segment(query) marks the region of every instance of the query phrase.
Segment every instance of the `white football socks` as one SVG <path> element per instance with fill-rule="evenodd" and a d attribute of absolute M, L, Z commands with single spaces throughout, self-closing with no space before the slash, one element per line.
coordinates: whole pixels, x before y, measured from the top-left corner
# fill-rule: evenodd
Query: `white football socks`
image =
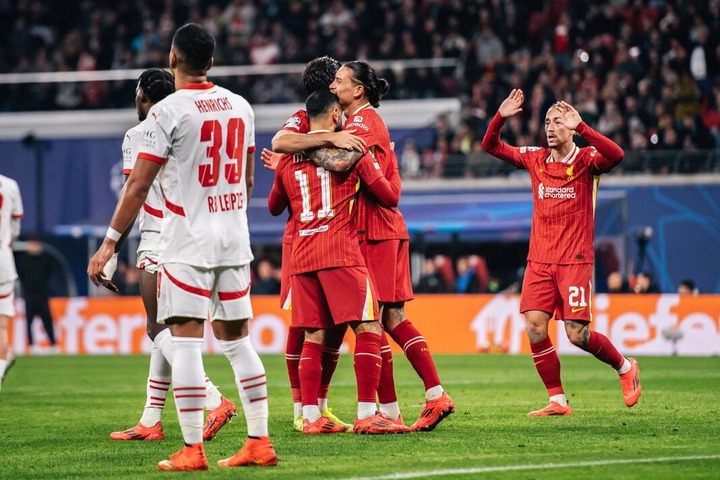
<path fill-rule="evenodd" d="M 443 387 L 441 385 L 437 385 L 426 390 L 426 401 L 431 401 L 437 399 L 441 397 L 444 391 Z"/>
<path fill-rule="evenodd" d="M 358 402 L 357 418 L 362 420 L 363 419 L 376 415 L 377 409 L 376 410 L 377 405 L 373 402 Z"/>
<path fill-rule="evenodd" d="M 191 337 L 173 337 L 173 347 L 172 384 L 178 416 L 185 444 L 194 444 L 202 442 L 203 412 L 203 405 L 205 401 L 205 378 L 202 357 L 202 351 L 203 339 Z"/>
<path fill-rule="evenodd" d="M 152 427 L 160 421 L 165 404 L 167 395 L 171 384 L 171 380 L 172 366 L 165 357 L 158 345 L 165 337 L 171 345 L 172 339 L 168 328 L 158 334 L 153 342 L 150 358 L 149 370 L 146 389 L 146 402 L 140 423 L 147 427 Z"/>
<path fill-rule="evenodd" d="M 380 403 L 379 407 L 379 411 L 391 419 L 396 420 L 399 418 L 401 412 L 400 411 L 399 405 L 397 401 L 385 404 Z"/>
<path fill-rule="evenodd" d="M 624 361 L 622 367 L 616 372 L 621 375 L 627 372 L 631 369 L 631 362 L 626 358 L 624 358 Z"/>
<path fill-rule="evenodd" d="M 249 337 L 245 337 L 238 340 L 227 341 L 223 340 L 217 340 L 233 368 L 240 397 L 242 402 L 248 429 L 248 436 L 255 437 L 268 436 L 268 420 L 269 412 L 267 396 L 267 388 L 265 370 L 261 360 L 251 343 Z"/>
<path fill-rule="evenodd" d="M 320 408 L 316 405 L 304 405 L 302 408 L 303 417 L 310 422 L 315 422 L 321 418 L 321 412 Z"/>

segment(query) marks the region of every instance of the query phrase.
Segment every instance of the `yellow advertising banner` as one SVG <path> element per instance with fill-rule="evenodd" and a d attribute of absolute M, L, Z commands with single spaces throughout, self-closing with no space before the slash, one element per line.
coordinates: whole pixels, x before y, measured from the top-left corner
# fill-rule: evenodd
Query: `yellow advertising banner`
<path fill-rule="evenodd" d="M 595 295 L 593 309 L 593 328 L 607 335 L 622 353 L 629 355 L 720 355 L 720 295 L 681 296 L 675 295 L 630 295 Z M 519 295 L 420 295 L 406 306 L 406 315 L 424 336 L 434 353 L 529 353 L 530 349 L 524 330 L 524 317 L 519 312 Z M 151 343 L 145 333 L 145 315 L 140 297 L 84 298 L 54 298 L 51 303 L 60 353 L 68 354 L 134 354 L 150 352 Z M 280 309 L 278 296 L 258 296 L 252 298 L 254 317 L 250 326 L 252 342 L 260 353 L 283 353 L 291 313 Z M 17 300 L 17 315 L 10 323 L 10 344 L 17 353 L 27 352 L 27 335 L 23 301 Z M 581 353 L 565 336 L 562 322 L 554 322 L 555 326 L 549 330 L 559 353 Z M 39 318 L 32 323 L 33 333 L 40 350 L 49 346 Z M 206 327 L 205 348 L 206 353 L 219 353 L 220 349 L 213 337 L 210 329 Z M 344 350 L 351 351 L 354 343 L 350 332 Z M 393 343 L 394 352 L 402 351 Z"/>

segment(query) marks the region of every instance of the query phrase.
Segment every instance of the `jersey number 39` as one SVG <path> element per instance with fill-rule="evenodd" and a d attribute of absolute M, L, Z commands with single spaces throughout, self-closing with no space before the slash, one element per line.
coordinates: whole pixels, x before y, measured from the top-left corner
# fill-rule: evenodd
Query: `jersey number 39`
<path fill-rule="evenodd" d="M 217 185 L 220 175 L 222 159 L 221 149 L 225 143 L 225 152 L 230 160 L 224 167 L 224 176 L 229 184 L 239 184 L 242 177 L 243 157 L 245 126 L 242 118 L 230 118 L 227 123 L 225 140 L 223 143 L 223 128 L 218 120 L 206 120 L 202 125 L 200 135 L 200 142 L 211 142 L 206 148 L 206 157 L 212 160 L 208 163 L 199 165 L 198 178 L 203 187 L 211 187 Z"/>

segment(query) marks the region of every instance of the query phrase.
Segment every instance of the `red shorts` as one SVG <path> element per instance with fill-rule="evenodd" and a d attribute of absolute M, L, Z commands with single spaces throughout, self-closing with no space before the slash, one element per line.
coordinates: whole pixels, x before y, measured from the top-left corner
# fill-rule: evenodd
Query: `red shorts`
<path fill-rule="evenodd" d="M 292 275 L 290 279 L 293 300 L 291 320 L 292 326 L 302 328 L 316 328 L 327 329 L 340 324 L 355 321 L 371 321 L 378 320 L 378 309 L 375 292 L 370 280 L 366 267 L 362 266 L 342 267 Z"/>
<path fill-rule="evenodd" d="M 292 243 L 283 242 L 282 245 L 281 274 L 280 306 L 284 310 L 290 310 L 291 305 L 290 284 L 290 267 L 292 247 Z"/>
<path fill-rule="evenodd" d="M 555 320 L 569 320 L 592 321 L 591 305 L 593 264 L 577 264 L 567 265 L 547 264 L 528 261 L 523 281 L 520 308 L 521 313 L 531 310 L 540 310 L 555 316 Z"/>
<path fill-rule="evenodd" d="M 373 283 L 378 293 L 377 299 L 384 303 L 396 303 L 409 301 L 413 299 L 412 283 L 410 274 L 409 255 L 409 240 L 395 240 L 369 241 L 361 242 L 360 247 Z"/>

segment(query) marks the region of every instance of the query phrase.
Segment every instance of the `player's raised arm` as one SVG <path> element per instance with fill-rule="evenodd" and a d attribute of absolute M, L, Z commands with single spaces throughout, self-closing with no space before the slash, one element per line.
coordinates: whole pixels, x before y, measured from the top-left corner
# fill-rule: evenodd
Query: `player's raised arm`
<path fill-rule="evenodd" d="M 507 98 L 503 101 L 494 117 L 492 119 L 482 140 L 482 146 L 485 151 L 494 156 L 519 168 L 524 166 L 520 152 L 517 147 L 513 147 L 501 141 L 500 137 L 500 133 L 506 119 L 522 111 L 522 105 L 524 101 L 524 95 L 521 89 L 513 89 Z"/>
<path fill-rule="evenodd" d="M 585 123 L 576 109 L 564 101 L 560 101 L 556 106 L 563 115 L 560 121 L 565 127 L 576 132 L 584 138 L 591 146 L 595 147 L 600 154 L 595 156 L 594 163 L 597 169 L 603 172 L 608 172 L 614 167 L 621 162 L 624 157 L 624 152 L 620 146 L 610 139 L 595 130 Z"/>
<path fill-rule="evenodd" d="M 362 153 L 366 148 L 364 140 L 354 134 L 355 130 L 345 130 L 337 132 L 318 133 L 311 135 L 300 133 L 296 133 L 285 130 L 281 130 L 276 134 L 272 140 L 272 151 L 279 153 L 297 153 L 319 148 L 328 147 L 332 147 L 349 150 L 356 150 Z"/>

